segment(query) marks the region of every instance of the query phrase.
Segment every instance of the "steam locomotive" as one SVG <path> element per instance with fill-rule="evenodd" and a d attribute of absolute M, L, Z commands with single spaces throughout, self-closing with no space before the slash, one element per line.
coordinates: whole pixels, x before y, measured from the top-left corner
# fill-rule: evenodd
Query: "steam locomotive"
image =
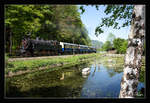
<path fill-rule="evenodd" d="M 39 40 L 38 38 L 34 40 L 29 38 L 30 37 L 24 37 L 22 40 L 22 42 L 20 52 L 21 56 L 35 56 L 50 55 L 58 55 L 71 54 L 75 54 L 90 53 L 96 53 L 96 48 L 95 48 L 91 46 L 82 45 L 70 43 L 63 42 L 59 42 L 55 40 Z"/>

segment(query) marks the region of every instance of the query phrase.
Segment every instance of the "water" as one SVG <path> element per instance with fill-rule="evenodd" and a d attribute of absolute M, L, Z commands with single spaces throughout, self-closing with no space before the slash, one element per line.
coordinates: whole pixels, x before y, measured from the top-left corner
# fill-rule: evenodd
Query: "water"
<path fill-rule="evenodd" d="M 101 62 L 101 59 L 97 59 L 90 63 L 85 64 L 81 65 L 77 65 L 73 67 L 69 68 L 65 68 L 54 71 L 41 71 L 22 75 L 9 78 L 6 79 L 6 97 L 18 97 L 18 98 L 23 97 L 40 98 L 38 97 L 46 98 L 44 97 L 57 98 L 118 98 L 120 90 L 120 84 L 123 73 L 122 71 L 123 69 L 122 65 L 118 66 L 113 66 L 114 63 L 105 64 L 104 62 Z M 84 68 L 89 66 L 91 71 L 89 75 L 85 76 L 83 76 L 81 72 L 83 68 Z M 145 88 L 144 85 L 144 81 L 141 81 L 138 86 L 138 90 L 142 89 L 140 88 Z"/>

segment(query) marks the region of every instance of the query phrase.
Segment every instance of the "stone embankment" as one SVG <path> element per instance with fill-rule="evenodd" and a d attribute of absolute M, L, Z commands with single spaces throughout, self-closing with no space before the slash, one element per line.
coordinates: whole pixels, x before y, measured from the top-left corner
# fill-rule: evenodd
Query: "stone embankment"
<path fill-rule="evenodd" d="M 124 54 L 113 54 L 107 53 L 109 54 L 104 54 L 101 56 L 105 56 L 116 57 L 124 57 L 126 55 Z M 145 59 L 145 56 L 142 56 L 143 59 Z"/>
<path fill-rule="evenodd" d="M 121 57 L 126 55 L 124 54 L 111 54 L 107 53 L 109 54 L 105 54 L 101 56 L 106 56 L 117 57 Z"/>

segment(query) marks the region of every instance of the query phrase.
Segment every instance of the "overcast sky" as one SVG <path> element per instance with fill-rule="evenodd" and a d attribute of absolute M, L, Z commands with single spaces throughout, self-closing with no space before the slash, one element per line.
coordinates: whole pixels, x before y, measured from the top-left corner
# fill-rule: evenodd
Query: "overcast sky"
<path fill-rule="evenodd" d="M 115 34 L 116 38 L 118 37 L 126 39 L 128 38 L 128 35 L 130 30 L 130 26 L 122 28 L 118 30 L 119 29 L 114 29 L 110 27 L 111 28 L 105 27 L 103 28 L 104 32 L 105 33 L 100 34 L 97 38 L 95 35 L 95 29 L 101 21 L 101 18 L 108 16 L 107 15 L 106 16 L 104 12 L 105 8 L 104 6 L 100 6 L 99 10 L 96 10 L 96 8 L 91 6 L 84 6 L 85 10 L 86 11 L 82 14 L 81 15 L 81 19 L 83 23 L 86 27 L 89 33 L 89 37 L 93 40 L 98 40 L 103 42 L 103 44 L 106 40 L 109 33 L 111 33 Z M 81 12 L 81 10 L 78 11 Z M 79 4 L 78 6 L 80 6 Z"/>

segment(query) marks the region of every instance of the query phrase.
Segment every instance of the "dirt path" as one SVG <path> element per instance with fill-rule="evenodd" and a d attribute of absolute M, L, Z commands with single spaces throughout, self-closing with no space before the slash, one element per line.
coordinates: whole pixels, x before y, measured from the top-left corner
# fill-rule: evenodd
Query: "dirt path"
<path fill-rule="evenodd" d="M 25 60 L 39 59 L 53 58 L 65 58 L 73 56 L 82 55 L 90 55 L 88 54 L 77 54 L 73 55 L 67 55 L 53 56 L 47 56 L 35 57 L 31 57 L 17 58 L 10 58 L 7 60 L 11 62 L 12 61 Z"/>

